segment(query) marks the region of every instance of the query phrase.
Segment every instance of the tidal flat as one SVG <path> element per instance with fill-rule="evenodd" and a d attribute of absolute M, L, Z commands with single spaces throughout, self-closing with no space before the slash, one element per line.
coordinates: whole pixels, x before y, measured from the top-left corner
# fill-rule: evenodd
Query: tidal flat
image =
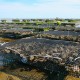
<path fill-rule="evenodd" d="M 6 41 L 9 42 L 1 46 L 0 47 L 0 55 L 4 56 L 3 57 L 3 59 L 1 60 L 3 63 L 3 64 L 0 68 L 1 72 L 1 76 L 5 76 L 5 74 L 10 76 L 11 75 L 10 79 L 11 78 L 13 80 L 20 80 L 18 79 L 23 80 L 71 80 L 69 79 L 76 80 L 80 80 L 79 77 L 79 73 L 80 72 L 76 73 L 77 71 L 74 72 L 74 66 L 76 65 L 80 66 L 79 63 L 80 65 L 80 59 L 76 59 L 80 56 L 79 52 L 80 54 L 80 43 L 78 43 L 71 41 L 58 40 L 54 40 L 43 38 L 35 38 L 31 37 L 33 38 L 24 38 L 22 39 Z M 13 78 L 12 75 L 15 77 L 15 76 L 18 78 Z M 4 78 L 0 80 L 5 80 L 8 78 L 4 79 Z M 68 67 L 69 70 L 68 71 L 66 67 Z M 75 74 L 71 74 L 72 71 Z"/>

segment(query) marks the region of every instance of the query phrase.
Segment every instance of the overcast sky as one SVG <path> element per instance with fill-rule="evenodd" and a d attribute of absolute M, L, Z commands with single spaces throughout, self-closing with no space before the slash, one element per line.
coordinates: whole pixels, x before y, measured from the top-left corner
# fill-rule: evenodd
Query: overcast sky
<path fill-rule="evenodd" d="M 80 18 L 80 0 L 0 0 L 0 18 L 57 18 L 55 17 L 64 18 Z"/>

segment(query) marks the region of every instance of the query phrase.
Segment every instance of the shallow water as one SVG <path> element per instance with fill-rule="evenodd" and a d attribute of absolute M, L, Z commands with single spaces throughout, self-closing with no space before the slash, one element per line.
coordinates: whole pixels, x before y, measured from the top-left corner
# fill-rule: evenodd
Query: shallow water
<path fill-rule="evenodd" d="M 49 34 L 58 35 L 69 35 L 76 36 L 80 36 L 80 32 L 70 31 L 48 31 L 44 32 L 41 33 L 45 34 Z"/>

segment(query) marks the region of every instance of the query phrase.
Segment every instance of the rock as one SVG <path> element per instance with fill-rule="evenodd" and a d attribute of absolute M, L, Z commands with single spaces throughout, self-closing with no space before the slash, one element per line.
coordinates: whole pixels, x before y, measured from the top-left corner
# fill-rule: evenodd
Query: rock
<path fill-rule="evenodd" d="M 15 51 L 19 51 L 21 53 L 17 53 L 15 54 L 20 54 L 19 55 L 18 59 L 16 55 L 14 57 L 15 57 L 14 59 L 13 56 L 13 54 L 11 58 L 12 60 L 12 57 L 15 61 L 15 59 L 16 59 L 23 62 L 24 63 L 28 64 L 29 62 L 32 66 L 32 64 L 34 65 L 35 63 L 35 66 L 44 68 L 46 66 L 47 66 L 46 69 L 51 70 L 49 71 L 54 71 L 51 69 L 55 69 L 53 68 L 54 66 L 53 64 L 54 62 L 59 64 L 60 65 L 62 63 L 64 63 L 64 67 L 66 63 L 66 65 L 71 64 L 72 66 L 72 61 L 74 61 L 74 59 L 78 56 L 80 48 L 80 44 L 74 43 L 76 42 L 67 41 L 57 40 L 53 40 L 41 38 L 40 39 L 38 38 L 39 39 L 35 38 L 31 38 L 27 39 L 21 39 L 9 44 L 8 48 L 9 47 L 11 49 L 16 50 L 14 51 L 13 52 L 14 55 L 15 53 Z M 46 64 L 47 61 L 49 61 L 49 66 L 47 65 Z M 22 59 L 23 60 L 19 60 L 19 57 Z M 60 58 L 61 60 L 61 61 L 59 60 Z M 44 64 L 44 65 L 41 64 L 45 63 Z M 56 54 L 59 53 L 61 54 Z M 39 63 L 40 65 L 37 64 Z M 47 58 L 46 56 L 47 54 Z M 51 55 L 52 57 L 50 57 Z M 55 59 L 54 57 L 55 57 L 56 57 Z M 58 58 L 57 60 L 57 58 L 57 56 Z M 70 60 L 69 58 L 70 56 Z M 5 47 L 4 48 L 5 50 Z M 55 52 L 55 55 L 54 54 Z M 34 57 L 35 56 L 37 57 Z"/>
<path fill-rule="evenodd" d="M 10 53 L 10 50 L 7 49 L 3 50 L 7 53 Z"/>
<path fill-rule="evenodd" d="M 17 77 L 12 75 L 11 75 L 1 72 L 0 73 L 0 80 L 22 80 Z"/>
<path fill-rule="evenodd" d="M 31 55 L 30 57 L 30 61 L 34 60 L 34 56 Z"/>
<path fill-rule="evenodd" d="M 77 78 L 72 76 L 68 76 L 64 79 L 67 80 L 80 80 L 80 78 Z"/>

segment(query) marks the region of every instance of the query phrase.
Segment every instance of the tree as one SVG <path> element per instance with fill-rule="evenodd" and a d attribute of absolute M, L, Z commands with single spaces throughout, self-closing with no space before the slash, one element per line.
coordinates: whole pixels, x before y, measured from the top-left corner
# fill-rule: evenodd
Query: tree
<path fill-rule="evenodd" d="M 22 22 L 27 22 L 27 20 L 25 19 L 23 19 Z"/>
<path fill-rule="evenodd" d="M 1 22 L 6 23 L 7 20 L 3 19 L 5 20 L 1 20 Z"/>
<path fill-rule="evenodd" d="M 57 25 L 60 26 L 61 24 L 61 22 L 59 21 L 57 21 Z"/>
<path fill-rule="evenodd" d="M 12 22 L 20 22 L 20 20 L 18 19 L 13 19 Z"/>

